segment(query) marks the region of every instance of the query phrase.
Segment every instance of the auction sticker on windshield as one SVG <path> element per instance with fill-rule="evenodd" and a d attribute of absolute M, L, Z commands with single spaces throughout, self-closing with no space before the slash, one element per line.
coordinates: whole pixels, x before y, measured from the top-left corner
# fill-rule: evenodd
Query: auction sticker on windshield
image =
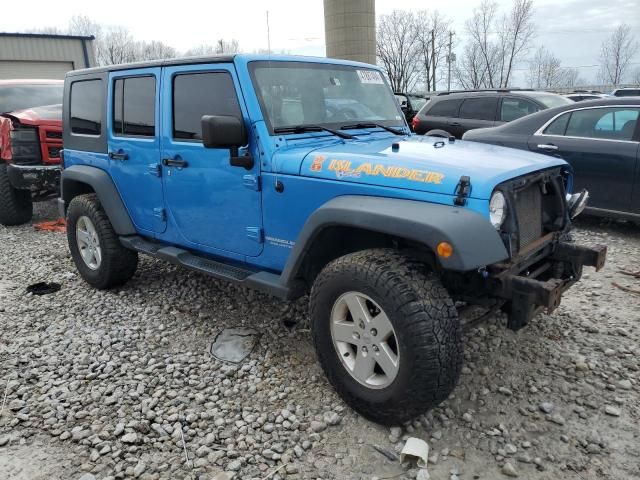
<path fill-rule="evenodd" d="M 371 70 L 356 70 L 361 83 L 376 84 L 383 84 L 384 82 L 382 76 L 379 71 Z"/>

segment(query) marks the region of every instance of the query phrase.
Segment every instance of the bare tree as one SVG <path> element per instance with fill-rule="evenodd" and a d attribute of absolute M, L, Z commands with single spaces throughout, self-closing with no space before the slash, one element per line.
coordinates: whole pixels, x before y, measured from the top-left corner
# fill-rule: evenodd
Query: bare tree
<path fill-rule="evenodd" d="M 635 71 L 632 78 L 632 82 L 637 85 L 640 86 L 640 68 L 639 68 L 635 70 Z"/>
<path fill-rule="evenodd" d="M 73 35 L 90 36 L 94 36 L 98 42 L 102 35 L 103 27 L 87 16 L 81 15 L 75 15 L 71 17 L 68 26 L 68 33 Z"/>
<path fill-rule="evenodd" d="M 562 67 L 560 59 L 551 52 L 547 50 L 544 46 L 540 46 L 529 64 L 528 81 L 530 87 L 538 89 L 555 88 L 564 84 L 565 76 L 565 72 Z"/>
<path fill-rule="evenodd" d="M 586 83 L 584 79 L 579 76 L 579 72 L 577 68 L 565 68 L 564 71 L 565 75 L 564 76 L 564 87 L 572 88 Z"/>
<path fill-rule="evenodd" d="M 487 87 L 489 83 L 488 73 L 481 48 L 477 43 L 469 42 L 464 47 L 463 55 L 459 56 L 452 74 L 459 84 L 464 89 L 478 89 Z"/>
<path fill-rule="evenodd" d="M 469 42 L 472 46 L 466 46 L 461 60 L 462 66 L 456 69 L 458 81 L 461 85 L 481 83 L 479 87 L 492 88 L 508 87 L 511 80 L 515 64 L 527 53 L 535 33 L 535 28 L 533 22 L 533 0 L 514 0 L 510 13 L 499 16 L 497 3 L 487 0 L 483 0 L 479 7 L 475 8 L 472 16 L 465 24 L 465 29 L 470 38 Z M 472 75 L 473 78 L 461 78 L 461 75 Z M 482 65 L 472 65 L 479 61 Z"/>
<path fill-rule="evenodd" d="M 226 54 L 237 53 L 241 51 L 238 40 L 234 39 L 228 40 L 220 39 L 214 44 L 203 44 L 185 51 L 183 56 L 202 56 L 218 54 Z"/>
<path fill-rule="evenodd" d="M 418 43 L 415 33 L 415 17 L 412 12 L 396 10 L 390 14 L 381 16 L 378 27 L 377 36 L 377 56 L 382 66 L 386 71 L 394 91 L 412 91 L 418 81 L 419 73 L 417 59 L 419 54 Z"/>
<path fill-rule="evenodd" d="M 639 45 L 632 33 L 629 25 L 622 24 L 615 30 L 611 36 L 602 43 L 600 59 L 601 63 L 601 76 L 604 81 L 616 85 L 620 84 L 623 80 L 627 72 L 631 58 L 638 52 Z"/>
<path fill-rule="evenodd" d="M 169 58 L 173 58 L 177 56 L 176 49 L 159 41 L 146 42 L 142 41 L 136 43 L 136 53 L 135 51 L 136 60 L 152 60 Z"/>
<path fill-rule="evenodd" d="M 424 89 L 427 91 L 435 91 L 437 82 L 446 78 L 445 69 L 438 68 L 446 61 L 448 53 L 449 32 L 451 24 L 451 21 L 440 14 L 437 10 L 431 11 L 422 10 L 415 13 L 414 17 L 414 33 L 417 43 L 417 53 L 416 58 L 419 65 L 420 72 L 424 77 Z M 433 82 L 433 71 L 434 64 L 436 69 L 436 83 Z"/>

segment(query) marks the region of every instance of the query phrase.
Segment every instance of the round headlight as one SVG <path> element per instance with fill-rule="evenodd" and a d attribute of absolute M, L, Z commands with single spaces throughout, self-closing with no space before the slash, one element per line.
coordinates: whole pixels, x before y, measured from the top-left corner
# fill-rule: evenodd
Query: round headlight
<path fill-rule="evenodd" d="M 500 191 L 495 191 L 491 197 L 489 205 L 489 209 L 490 221 L 495 228 L 500 228 L 506 218 L 507 214 L 507 207 L 506 200 L 504 196 Z"/>

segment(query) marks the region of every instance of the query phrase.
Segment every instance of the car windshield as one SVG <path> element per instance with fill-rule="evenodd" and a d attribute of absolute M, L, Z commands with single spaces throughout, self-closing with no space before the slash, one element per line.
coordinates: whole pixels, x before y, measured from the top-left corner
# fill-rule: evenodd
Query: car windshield
<path fill-rule="evenodd" d="M 57 84 L 34 84 L 12 85 L 0 86 L 0 113 L 12 112 L 33 107 L 58 104 L 62 104 L 63 94 L 63 83 Z"/>
<path fill-rule="evenodd" d="M 414 107 L 414 110 L 418 111 L 419 110 L 426 104 L 427 100 L 427 99 L 423 97 L 410 95 L 409 97 Z"/>
<path fill-rule="evenodd" d="M 404 118 L 385 78 L 378 70 L 361 67 L 318 63 L 257 61 L 250 64 L 251 74 L 259 99 L 263 114 L 271 130 L 289 127 L 311 125 L 338 128 L 346 124 L 375 123 L 386 126 L 404 126 Z"/>
<path fill-rule="evenodd" d="M 548 108 L 551 108 L 573 103 L 571 99 L 563 96 L 551 93 L 543 92 L 527 92 L 527 96 L 529 96 L 535 99 L 540 102 Z"/>

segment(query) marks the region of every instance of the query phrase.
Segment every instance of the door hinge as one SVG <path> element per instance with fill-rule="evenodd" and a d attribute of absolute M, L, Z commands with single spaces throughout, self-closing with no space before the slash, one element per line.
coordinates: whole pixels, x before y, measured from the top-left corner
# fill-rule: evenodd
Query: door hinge
<path fill-rule="evenodd" d="M 162 222 L 166 221 L 166 212 L 164 208 L 154 208 L 153 211 L 153 215 L 159 219 Z"/>
<path fill-rule="evenodd" d="M 462 206 L 466 205 L 467 201 L 467 197 L 469 196 L 471 189 L 471 184 L 469 176 L 461 176 L 459 181 L 456 187 L 455 192 L 456 196 L 454 200 L 454 204 L 458 206 Z"/>
<path fill-rule="evenodd" d="M 162 171 L 161 165 L 157 163 L 153 163 L 148 165 L 148 169 L 149 173 L 155 176 L 160 177 L 161 177 Z"/>
<path fill-rule="evenodd" d="M 257 242 L 258 243 L 263 243 L 263 232 L 262 228 L 258 227 L 246 227 L 247 237 Z"/>
<path fill-rule="evenodd" d="M 260 182 L 260 177 L 255 175 L 249 174 L 243 176 L 243 185 L 248 188 L 256 191 L 260 191 L 261 187 Z"/>

